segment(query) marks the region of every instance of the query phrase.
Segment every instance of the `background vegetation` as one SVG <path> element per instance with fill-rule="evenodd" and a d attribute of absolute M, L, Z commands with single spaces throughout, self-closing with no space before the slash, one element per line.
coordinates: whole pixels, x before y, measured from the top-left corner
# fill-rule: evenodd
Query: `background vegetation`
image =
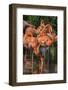
<path fill-rule="evenodd" d="M 32 25 L 36 26 L 36 27 L 40 25 L 40 21 L 43 19 L 46 24 L 49 23 L 52 25 L 53 29 L 53 30 L 57 35 L 57 17 L 55 16 L 37 16 L 27 15 L 23 15 L 23 19 L 29 23 L 33 24 Z"/>

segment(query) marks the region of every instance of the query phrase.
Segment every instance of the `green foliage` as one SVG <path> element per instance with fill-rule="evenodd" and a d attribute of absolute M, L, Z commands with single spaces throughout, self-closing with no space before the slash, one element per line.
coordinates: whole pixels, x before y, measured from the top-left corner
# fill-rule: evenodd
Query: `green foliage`
<path fill-rule="evenodd" d="M 37 16 L 27 15 L 23 15 L 23 19 L 29 23 L 33 24 L 32 25 L 36 26 L 36 27 L 40 25 L 40 21 L 43 19 L 45 23 L 50 23 L 52 25 L 53 29 L 53 30 L 57 35 L 57 17 L 55 16 Z"/>

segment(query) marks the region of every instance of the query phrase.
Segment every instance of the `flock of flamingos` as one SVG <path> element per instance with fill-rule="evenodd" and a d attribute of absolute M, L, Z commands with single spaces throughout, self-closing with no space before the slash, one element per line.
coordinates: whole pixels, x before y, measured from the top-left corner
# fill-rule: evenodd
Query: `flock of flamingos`
<path fill-rule="evenodd" d="M 44 20 L 41 20 L 40 24 L 36 29 L 35 27 L 31 25 L 27 27 L 25 33 L 23 37 L 24 38 L 24 42 L 22 43 L 24 43 L 24 47 L 27 48 L 32 48 L 33 53 L 39 58 L 38 65 L 38 73 L 42 73 L 43 69 L 43 66 L 44 56 L 45 55 L 41 54 L 39 50 L 40 46 L 44 47 L 45 50 L 47 48 L 45 47 L 50 47 L 56 40 L 57 42 L 57 36 L 54 32 L 51 24 L 45 24 Z M 44 50 L 41 48 L 41 52 L 43 53 Z"/>

